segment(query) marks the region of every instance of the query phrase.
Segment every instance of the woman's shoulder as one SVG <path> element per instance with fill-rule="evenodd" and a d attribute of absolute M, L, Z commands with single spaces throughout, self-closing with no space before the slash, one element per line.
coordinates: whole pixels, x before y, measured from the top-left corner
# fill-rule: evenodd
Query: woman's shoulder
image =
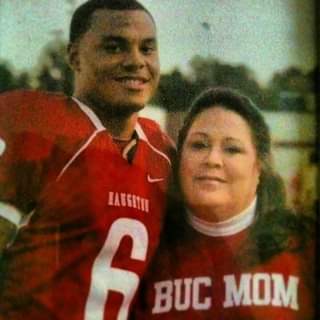
<path fill-rule="evenodd" d="M 259 216 L 251 229 L 250 235 L 251 241 L 253 240 L 259 252 L 260 258 L 263 260 L 267 260 L 275 255 L 283 252 L 298 253 L 302 253 L 309 249 L 314 241 L 315 237 L 315 222 L 310 218 L 286 208 L 279 208 Z"/>
<path fill-rule="evenodd" d="M 315 221 L 311 218 L 299 212 L 296 212 L 289 208 L 278 208 L 259 216 L 258 216 L 256 224 L 257 231 L 260 233 L 269 233 L 274 235 L 285 236 L 291 238 L 296 238 L 298 239 L 304 237 L 311 239 L 314 235 L 315 227 Z"/>

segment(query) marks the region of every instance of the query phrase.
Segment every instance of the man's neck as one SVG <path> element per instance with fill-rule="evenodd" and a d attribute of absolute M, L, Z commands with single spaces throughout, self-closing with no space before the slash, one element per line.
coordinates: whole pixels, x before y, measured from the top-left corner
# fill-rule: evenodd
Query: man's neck
<path fill-rule="evenodd" d="M 133 113 L 128 117 L 119 117 L 105 118 L 101 120 L 103 124 L 111 135 L 115 138 L 119 140 L 127 141 L 131 140 L 134 130 L 137 121 L 138 115 L 137 113 Z"/>
<path fill-rule="evenodd" d="M 84 99 L 76 95 L 75 96 L 78 100 L 83 103 L 93 111 L 97 116 L 103 125 L 111 135 L 115 139 L 127 141 L 131 140 L 135 127 L 138 117 L 138 112 L 129 112 L 125 113 L 117 112 L 117 110 L 111 109 L 106 106 L 98 105 L 92 103 L 86 99 Z"/>

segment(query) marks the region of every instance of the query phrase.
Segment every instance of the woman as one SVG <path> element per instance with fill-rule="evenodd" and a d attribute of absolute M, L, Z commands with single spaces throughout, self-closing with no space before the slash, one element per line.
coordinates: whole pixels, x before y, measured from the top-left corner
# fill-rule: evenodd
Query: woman
<path fill-rule="evenodd" d="M 269 130 L 260 112 L 249 99 L 227 88 L 214 88 L 206 91 L 197 98 L 187 116 L 178 138 L 178 154 L 173 185 L 177 194 L 169 209 L 161 246 L 148 276 L 145 280 L 135 311 L 134 319 L 185 319 L 236 320 L 243 319 L 276 320 L 313 319 L 312 270 L 312 250 L 307 237 L 311 237 L 309 225 L 297 215 L 292 214 L 285 206 L 285 196 L 283 184 L 278 175 L 273 172 L 271 164 L 271 146 Z"/>

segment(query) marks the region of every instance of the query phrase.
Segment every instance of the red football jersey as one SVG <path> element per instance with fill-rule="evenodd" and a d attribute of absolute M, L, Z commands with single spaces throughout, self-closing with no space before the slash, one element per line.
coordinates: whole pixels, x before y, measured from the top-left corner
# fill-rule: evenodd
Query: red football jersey
<path fill-rule="evenodd" d="M 239 258 L 238 254 L 241 250 L 248 232 L 245 230 L 233 235 L 213 237 L 190 231 L 192 241 L 176 246 L 169 245 L 158 252 L 146 277 L 143 282 L 134 310 L 132 318 L 138 320 L 149 319 L 177 319 L 245 320 L 313 320 L 314 312 L 314 307 L 312 283 L 314 274 L 309 270 L 313 263 L 303 258 L 302 254 L 285 252 L 270 258 L 267 262 L 250 265 L 242 264 L 249 258 L 245 256 Z"/>
<path fill-rule="evenodd" d="M 28 91 L 8 93 L 0 97 L 0 136 L 3 151 L 0 160 L 0 202 L 14 207 L 18 212 L 29 213 L 22 220 L 16 237 L 4 256 L 4 276 L 1 284 L 0 305 L 1 319 L 56 319 L 81 320 L 126 319 L 132 301 L 136 293 L 141 278 L 157 246 L 165 204 L 165 192 L 170 169 L 171 142 L 153 121 L 139 118 L 135 131 L 136 140 L 121 152 L 92 110 L 73 99 L 58 95 Z"/>

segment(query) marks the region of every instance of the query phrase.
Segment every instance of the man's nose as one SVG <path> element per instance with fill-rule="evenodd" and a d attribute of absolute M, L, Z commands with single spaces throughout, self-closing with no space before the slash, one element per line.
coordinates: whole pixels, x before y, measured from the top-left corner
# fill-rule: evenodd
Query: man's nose
<path fill-rule="evenodd" d="M 137 48 L 132 48 L 132 49 L 128 51 L 124 58 L 123 65 L 126 69 L 134 70 L 139 69 L 141 69 L 144 65 L 145 64 L 144 57 L 140 50 Z"/>

